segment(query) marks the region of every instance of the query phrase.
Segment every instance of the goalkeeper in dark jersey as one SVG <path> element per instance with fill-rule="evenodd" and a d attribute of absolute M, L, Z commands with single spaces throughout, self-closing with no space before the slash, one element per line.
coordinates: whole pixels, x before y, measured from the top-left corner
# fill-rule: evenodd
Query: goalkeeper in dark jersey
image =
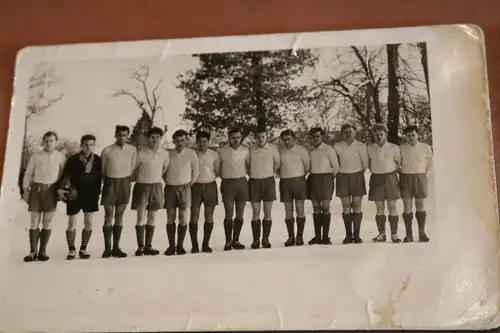
<path fill-rule="evenodd" d="M 75 245 L 77 216 L 80 211 L 83 211 L 84 217 L 84 226 L 81 236 L 81 244 L 79 254 L 80 259 L 88 259 L 91 255 L 87 252 L 87 248 L 92 232 L 92 222 L 94 213 L 100 209 L 98 203 L 101 190 L 102 177 L 101 174 L 101 158 L 93 152 L 95 147 L 96 138 L 92 135 L 88 134 L 81 137 L 81 151 L 69 158 L 65 166 L 60 186 L 58 191 L 59 199 L 66 203 L 67 213 L 69 218 L 66 233 L 66 238 L 69 251 L 67 257 L 68 261 L 76 258 L 76 249 Z"/>

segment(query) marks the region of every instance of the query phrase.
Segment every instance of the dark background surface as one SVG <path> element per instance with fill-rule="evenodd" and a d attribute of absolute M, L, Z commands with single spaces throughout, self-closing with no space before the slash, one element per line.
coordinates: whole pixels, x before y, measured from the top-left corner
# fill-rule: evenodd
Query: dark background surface
<path fill-rule="evenodd" d="M 376 0 L 203 0 L 126 0 L 74 1 L 62 0 L 0 0 L 0 15 L 2 26 L 0 33 L 0 138 L 0 158 L 4 159 L 16 53 L 25 46 L 87 42 L 99 42 L 215 36 L 358 29 L 450 24 L 476 24 L 482 28 L 486 37 L 489 83 L 496 156 L 500 150 L 500 118 L 497 112 L 500 99 L 495 93 L 500 87 L 500 0 Z M 500 163 L 496 161 L 496 170 L 500 170 Z M 0 169 L 3 174 L 3 162 Z"/>

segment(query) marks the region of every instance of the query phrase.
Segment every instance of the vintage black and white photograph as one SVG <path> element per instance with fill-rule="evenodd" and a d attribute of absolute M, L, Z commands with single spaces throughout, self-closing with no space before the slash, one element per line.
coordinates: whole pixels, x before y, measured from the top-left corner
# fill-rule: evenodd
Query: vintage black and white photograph
<path fill-rule="evenodd" d="M 10 272 L 3 298 L 8 300 L 1 314 L 10 319 L 7 328 L 63 330 L 157 330 L 435 328 L 443 311 L 429 284 L 442 289 L 447 275 L 436 275 L 437 258 L 446 259 L 441 249 L 455 235 L 453 229 L 444 230 L 451 207 L 437 193 L 449 193 L 450 188 L 439 186 L 438 162 L 452 164 L 453 149 L 447 157 L 446 142 L 435 148 L 440 136 L 446 138 L 447 125 L 433 122 L 438 112 L 451 121 L 465 121 L 433 100 L 445 98 L 442 77 L 431 61 L 440 50 L 436 40 L 409 38 L 401 31 L 399 39 L 358 37 L 327 45 L 277 47 L 258 44 L 258 35 L 248 51 L 234 48 L 207 50 L 192 40 L 184 40 L 187 49 L 200 51 L 168 53 L 169 44 L 159 56 L 99 56 L 75 59 L 35 57 L 23 69 L 23 103 L 12 106 L 22 125 L 13 129 L 21 140 L 9 140 L 9 151 L 16 150 L 5 174 L 14 186 L 8 208 L 15 211 L 10 226 L 7 266 Z M 418 304 L 422 307 L 414 317 L 409 309 Z M 468 311 L 461 301 L 454 312 Z M 456 222 L 461 231 L 479 235 Z M 147 41 L 136 45 L 147 49 Z"/>

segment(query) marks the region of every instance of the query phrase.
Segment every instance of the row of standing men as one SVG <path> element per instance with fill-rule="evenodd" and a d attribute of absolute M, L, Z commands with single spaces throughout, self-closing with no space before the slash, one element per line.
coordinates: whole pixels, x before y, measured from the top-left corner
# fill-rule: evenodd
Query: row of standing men
<path fill-rule="evenodd" d="M 329 233 L 331 220 L 330 205 L 334 192 L 341 199 L 343 210 L 342 215 L 346 235 L 342 244 L 361 243 L 362 199 L 366 194 L 365 171 L 370 169 L 368 200 L 375 202 L 377 212 L 375 217 L 378 233 L 373 242 L 386 242 L 386 224 L 389 220 L 391 242 L 399 243 L 398 230 L 399 216 L 396 206 L 397 199 L 403 198 L 404 207 L 403 217 L 406 233 L 403 242 L 413 242 L 413 206 L 415 202 L 419 241 L 429 242 L 425 229 L 426 219 L 425 200 L 428 194 L 427 174 L 432 166 L 432 151 L 429 145 L 418 141 L 418 128 L 410 126 L 405 129 L 406 142 L 399 146 L 387 142 L 387 127 L 378 123 L 371 128 L 375 143 L 366 145 L 356 140 L 356 128 L 351 124 L 344 124 L 341 130 L 344 139 L 333 146 L 323 143 L 325 132 L 320 128 L 311 128 L 310 133 L 313 148 L 309 150 L 295 143 L 295 132 L 288 130 L 281 132 L 282 148 L 267 142 L 267 131 L 258 129 L 255 134 L 256 144 L 249 148 L 241 146 L 242 132 L 238 129 L 229 130 L 229 146 L 220 148 L 218 152 L 209 149 L 210 133 L 201 131 L 196 134 L 197 150 L 187 148 L 188 133 L 180 129 L 173 134 L 175 149 L 169 152 L 160 147 L 164 131 L 154 127 L 148 132 L 148 146 L 140 150 L 126 143 L 130 133 L 129 127 L 118 125 L 115 129 L 116 142 L 103 150 L 100 156 L 94 153 L 96 139 L 92 134 L 81 137 L 81 151 L 67 160 L 56 150 L 57 134 L 49 131 L 43 137 L 43 150 L 30 158 L 23 180 L 23 196 L 31 213 L 30 240 L 30 253 L 23 259 L 27 262 L 48 260 L 47 247 L 51 233 L 51 223 L 58 201 L 65 201 L 68 220 L 66 235 L 69 260 L 76 258 L 76 217 L 81 210 L 84 214 L 84 224 L 78 256 L 83 259 L 91 258 L 86 248 L 91 237 L 94 213 L 99 210 L 99 197 L 105 212 L 103 228 L 104 244 L 103 258 L 128 256 L 120 248 L 123 215 L 132 197 L 131 209 L 137 211 L 136 235 L 138 247 L 135 256 L 157 255 L 161 252 L 152 246 L 157 212 L 165 207 L 167 214 L 166 230 L 169 244 L 164 255 L 185 254 L 184 239 L 189 229 L 193 253 L 201 252 L 198 240 L 198 222 L 202 204 L 204 209 L 202 252 L 211 253 L 210 240 L 214 223 L 214 210 L 219 202 L 216 178 L 222 178 L 220 191 L 225 212 L 223 225 L 225 234 L 224 251 L 246 249 L 240 241 L 245 203 L 251 202 L 252 214 L 251 226 L 253 239 L 250 248 L 271 248 L 272 206 L 276 198 L 276 174 L 279 178 L 280 199 L 285 209 L 285 223 L 288 234 L 285 246 L 304 245 L 303 235 L 306 219 L 304 205 L 306 198 L 312 202 L 314 236 L 307 244 L 331 244 Z"/>

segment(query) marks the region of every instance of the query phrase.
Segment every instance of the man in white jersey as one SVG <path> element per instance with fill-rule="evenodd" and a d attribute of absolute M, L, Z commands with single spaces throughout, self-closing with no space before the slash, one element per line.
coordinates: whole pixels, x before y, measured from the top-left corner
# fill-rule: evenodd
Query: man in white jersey
<path fill-rule="evenodd" d="M 337 155 L 333 147 L 323 142 L 325 131 L 319 127 L 311 128 L 309 133 L 312 139 L 313 147 L 310 152 L 311 170 L 307 180 L 307 187 L 308 199 L 312 201 L 313 208 L 314 238 L 309 241 L 309 245 L 318 244 L 330 245 L 331 241 L 329 237 L 329 229 L 331 221 L 330 205 L 334 191 L 334 179 L 340 168 Z"/>
<path fill-rule="evenodd" d="M 273 144 L 267 142 L 267 133 L 264 127 L 260 127 L 255 133 L 256 144 L 250 148 L 249 187 L 249 194 L 252 210 L 252 219 L 251 224 L 253 237 L 253 241 L 251 245 L 251 249 L 258 249 L 261 244 L 260 236 L 262 228 L 262 248 L 268 248 L 272 247 L 269 239 L 272 226 L 272 218 L 271 214 L 273 202 L 276 200 L 276 185 L 275 176 L 280 166 L 280 158 L 278 148 Z M 262 224 L 260 219 L 261 207 L 262 202 L 263 217 Z"/>
<path fill-rule="evenodd" d="M 181 255 L 187 254 L 184 248 L 184 241 L 187 229 L 187 210 L 191 204 L 191 187 L 199 176 L 199 162 L 195 151 L 186 147 L 188 143 L 188 133 L 183 130 L 177 130 L 173 135 L 175 149 L 170 152 L 170 160 L 165 179 L 166 184 L 165 189 L 165 207 L 167 211 L 167 233 L 169 245 L 164 254 L 168 256 L 176 254 Z M 178 227 L 174 224 L 178 215 Z M 175 237 L 177 227 L 177 244 Z"/>
<path fill-rule="evenodd" d="M 307 196 L 306 176 L 310 170 L 310 159 L 308 149 L 295 143 L 295 133 L 288 129 L 281 132 L 280 137 L 284 145 L 280 150 L 280 167 L 279 171 L 280 179 L 279 185 L 280 193 L 280 201 L 284 203 L 285 209 L 285 223 L 288 235 L 288 239 L 284 244 L 286 247 L 295 245 L 300 246 L 304 244 L 303 237 L 303 233 L 306 219 L 305 216 L 304 203 Z M 294 203 L 296 212 L 296 220 L 294 217 Z M 297 232 L 295 236 L 295 221 L 297 225 Z"/>
<path fill-rule="evenodd" d="M 232 249 L 241 250 L 246 248 L 239 240 L 243 224 L 243 216 L 246 203 L 249 199 L 249 192 L 247 176 L 250 161 L 248 148 L 241 145 L 242 137 L 242 132 L 238 129 L 233 129 L 228 132 L 229 140 L 229 146 L 221 148 L 219 152 L 221 163 L 221 172 L 220 176 L 222 180 L 221 187 L 221 193 L 225 211 L 224 227 L 226 243 L 223 250 L 228 251 Z M 234 216 L 234 224 L 233 223 L 233 214 Z"/>
<path fill-rule="evenodd" d="M 386 202 L 389 215 L 388 218 L 390 226 L 392 242 L 397 243 L 401 241 L 397 235 L 399 221 L 396 204 L 400 196 L 399 181 L 397 173 L 401 162 L 401 154 L 398 146 L 394 144 L 387 142 L 387 129 L 385 125 L 381 124 L 375 124 L 372 128 L 372 133 L 375 139 L 375 143 L 368 145 L 367 150 L 369 161 L 369 168 L 372 174 L 370 178 L 369 191 L 369 200 L 375 202 L 377 211 L 375 218 L 379 234 L 372 240 L 375 242 L 386 242 L 386 235 L 385 226 L 387 221 L 385 213 Z"/>
<path fill-rule="evenodd" d="M 400 146 L 401 154 L 400 188 L 404 206 L 404 211 L 402 216 L 405 224 L 406 236 L 403 241 L 408 243 L 413 241 L 412 223 L 413 217 L 413 200 L 415 203 L 415 215 L 418 226 L 419 242 L 428 242 L 429 238 L 425 232 L 425 227 L 427 215 L 425 208 L 425 200 L 428 196 L 428 184 L 427 175 L 430 171 L 432 167 L 433 156 L 431 147 L 424 143 L 418 141 L 419 137 L 418 128 L 415 126 L 408 126 L 404 131 L 407 141 Z"/>
<path fill-rule="evenodd" d="M 207 253 L 213 252 L 209 245 L 214 223 L 214 212 L 215 208 L 218 204 L 218 191 L 216 179 L 220 171 L 220 161 L 219 154 L 213 150 L 209 149 L 210 133 L 205 131 L 200 131 L 196 134 L 197 148 L 197 153 L 199 164 L 199 175 L 191 189 L 192 198 L 191 201 L 191 211 L 189 228 L 192 246 L 191 253 L 199 253 L 198 234 L 198 223 L 201 205 L 204 204 L 204 219 L 202 248 L 202 252 Z"/>
<path fill-rule="evenodd" d="M 362 198 L 366 194 L 365 171 L 368 167 L 368 158 L 366 145 L 355 139 L 356 129 L 354 125 L 350 124 L 344 124 L 341 128 L 343 140 L 335 144 L 334 148 L 338 156 L 340 166 L 340 170 L 336 180 L 336 196 L 340 198 L 343 209 L 342 215 L 344 223 L 346 235 L 342 244 L 357 243 L 362 243 L 360 236 L 360 230 L 362 218 Z"/>
<path fill-rule="evenodd" d="M 136 256 L 149 255 L 158 255 L 160 252 L 152 246 L 155 228 L 155 220 L 157 211 L 163 208 L 164 204 L 164 197 L 162 180 L 167 170 L 169 162 L 169 155 L 167 151 L 159 146 L 163 136 L 163 130 L 157 127 L 153 127 L 148 132 L 148 145 L 138 151 L 137 162 L 133 175 L 133 177 L 136 182 L 133 189 L 132 198 L 131 209 L 137 211 L 137 222 L 135 228 L 138 248 L 135 254 Z"/>
<path fill-rule="evenodd" d="M 27 167 L 23 180 L 23 198 L 28 204 L 28 210 L 31 214 L 31 220 L 29 233 L 30 247 L 30 253 L 24 259 L 25 262 L 31 262 L 36 260 L 43 261 L 50 260 L 46 252 L 48 243 L 51 235 L 51 224 L 57 205 L 57 184 L 62 174 L 65 162 L 65 158 L 56 148 L 58 138 L 55 132 L 49 131 L 43 135 L 43 150 L 32 155 L 28 163 Z M 40 231 L 40 223 L 42 223 L 42 230 Z M 40 246 L 38 250 L 38 242 L 40 239 Z"/>
<path fill-rule="evenodd" d="M 115 129 L 115 143 L 103 149 L 101 156 L 103 184 L 101 203 L 104 206 L 105 214 L 103 230 L 105 248 L 102 257 L 107 258 L 111 257 L 122 258 L 127 257 L 127 254 L 122 251 L 119 244 L 123 228 L 122 223 L 124 212 L 130 200 L 132 183 L 131 183 L 132 173 L 136 165 L 137 155 L 137 148 L 127 143 L 130 132 L 128 126 L 117 125 Z"/>

